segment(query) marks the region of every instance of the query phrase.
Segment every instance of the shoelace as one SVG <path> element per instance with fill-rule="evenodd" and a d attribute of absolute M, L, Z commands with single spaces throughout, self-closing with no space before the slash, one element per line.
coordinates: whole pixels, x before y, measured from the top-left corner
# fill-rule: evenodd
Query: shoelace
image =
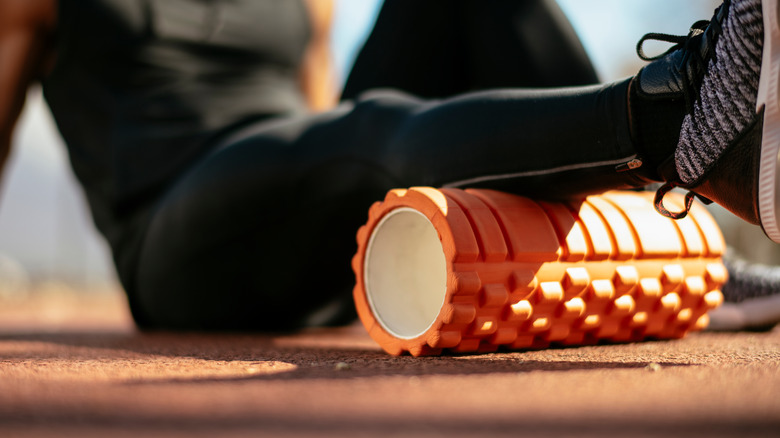
<path fill-rule="evenodd" d="M 682 50 L 683 54 L 681 72 L 684 76 L 682 83 L 682 89 L 688 113 L 692 112 L 694 103 L 699 93 L 701 78 L 706 70 L 708 60 L 701 56 L 699 49 L 702 38 L 708 38 L 707 44 L 712 44 L 712 33 L 706 31 L 711 22 L 706 20 L 700 20 L 692 25 L 688 35 L 673 35 L 661 33 L 646 33 L 637 43 L 636 51 L 639 58 L 649 62 L 660 59 L 675 51 Z M 651 40 L 671 43 L 675 44 L 661 55 L 649 56 L 644 52 L 643 46 L 645 42 Z M 720 30 L 718 20 L 712 20 L 712 24 L 718 27 L 718 34 Z M 714 49 L 712 55 L 714 59 Z"/>
<path fill-rule="evenodd" d="M 661 33 L 647 33 L 637 43 L 636 51 L 639 58 L 645 61 L 655 61 L 679 50 L 683 51 L 683 57 L 679 69 L 683 76 L 682 87 L 687 113 L 692 113 L 696 102 L 699 97 L 701 84 L 709 61 L 715 59 L 715 38 L 722 33 L 722 28 L 718 17 L 721 13 L 725 13 L 730 5 L 730 0 L 725 0 L 715 11 L 712 20 L 700 20 L 692 25 L 688 34 L 680 36 Z M 686 194 L 684 210 L 679 212 L 673 212 L 664 207 L 663 200 L 665 195 L 676 187 L 681 185 L 676 182 L 667 182 L 657 190 L 654 201 L 656 211 L 663 216 L 673 219 L 681 219 L 686 217 L 692 206 L 694 197 L 698 196 L 705 204 L 713 202 L 690 191 Z M 655 56 L 649 56 L 644 52 L 643 45 L 647 40 L 654 40 L 675 44 L 662 54 Z M 700 49 L 704 43 L 708 48 L 708 52 L 703 57 Z"/>
<path fill-rule="evenodd" d="M 694 192 L 688 191 L 685 196 L 684 203 L 684 210 L 677 212 L 673 212 L 664 207 L 663 200 L 666 194 L 678 186 L 675 182 L 667 182 L 657 190 L 654 199 L 654 209 L 660 214 L 666 217 L 677 220 L 686 217 L 692 207 L 694 199 L 697 196 Z M 706 200 L 706 204 L 712 201 Z"/>
<path fill-rule="evenodd" d="M 645 61 L 655 61 L 681 49 L 684 57 L 679 67 L 684 76 L 682 83 L 682 87 L 685 98 L 687 112 L 692 112 L 694 103 L 698 99 L 701 82 L 710 59 L 715 60 L 715 38 L 723 32 L 720 21 L 724 19 L 730 5 L 731 0 L 725 0 L 714 12 L 713 17 L 709 20 L 699 20 L 691 26 L 688 35 L 673 35 L 662 33 L 647 33 L 637 43 L 636 51 L 639 58 Z M 644 51 L 643 46 L 645 42 L 651 40 L 675 44 L 665 52 L 656 56 L 648 56 Z M 702 45 L 702 39 L 705 39 L 704 44 L 709 50 L 703 57 L 700 49 Z"/>

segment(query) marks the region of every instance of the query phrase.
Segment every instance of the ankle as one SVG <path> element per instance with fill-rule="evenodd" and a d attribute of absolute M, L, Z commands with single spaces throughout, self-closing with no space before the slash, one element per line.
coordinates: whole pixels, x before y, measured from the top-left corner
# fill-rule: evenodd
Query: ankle
<path fill-rule="evenodd" d="M 628 94 L 628 107 L 631 138 L 637 153 L 643 162 L 643 167 L 656 179 L 661 179 L 662 173 L 660 167 L 669 161 L 674 155 L 678 143 L 681 125 L 685 116 L 685 103 L 680 99 L 659 98 L 641 90 L 639 75 L 631 81 Z"/>

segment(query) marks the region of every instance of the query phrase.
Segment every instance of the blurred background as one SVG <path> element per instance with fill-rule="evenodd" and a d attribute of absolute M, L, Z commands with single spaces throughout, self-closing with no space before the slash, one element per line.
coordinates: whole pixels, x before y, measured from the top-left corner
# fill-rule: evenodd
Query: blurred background
<path fill-rule="evenodd" d="M 107 247 L 92 225 L 81 190 L 77 185 L 69 165 L 66 152 L 38 89 L 33 89 L 15 134 L 13 151 L 0 188 L 0 297 L 19 297 L 34 291 L 65 288 L 81 291 L 117 291 L 118 287 Z M 712 0 L 559 0 L 559 4 L 572 22 L 586 49 L 594 61 L 602 82 L 635 74 L 642 64 L 635 55 L 635 44 L 647 32 L 685 34 L 692 23 L 700 19 L 709 19 L 719 2 Z M 381 4 L 381 0 L 337 0 L 337 9 L 332 38 L 332 47 L 340 81 L 346 77 L 355 54 L 369 32 Z M 766 240 L 758 227 L 742 226 L 741 221 L 721 211 L 716 211 L 729 241 L 741 243 L 750 258 L 768 263 L 777 261 L 777 246 Z M 648 53 L 659 53 L 666 48 L 647 45 Z"/>

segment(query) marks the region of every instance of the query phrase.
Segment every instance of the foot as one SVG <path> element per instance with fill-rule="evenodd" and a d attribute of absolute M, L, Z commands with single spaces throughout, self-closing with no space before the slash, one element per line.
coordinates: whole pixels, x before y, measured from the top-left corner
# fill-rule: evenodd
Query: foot
<path fill-rule="evenodd" d="M 733 256 L 723 258 L 729 273 L 729 280 L 722 288 L 724 299 L 723 304 L 709 313 L 710 319 L 709 329 L 725 331 L 748 330 L 760 331 L 772 329 L 776 324 L 780 323 L 780 267 L 751 263 L 743 259 Z"/>
<path fill-rule="evenodd" d="M 690 189 L 689 204 L 695 194 L 706 201 L 714 201 L 751 223 L 760 224 L 769 237 L 780 244 L 780 174 L 778 158 L 780 147 L 780 109 L 778 105 L 778 83 L 780 79 L 780 35 L 777 0 L 726 0 L 710 21 L 696 23 L 687 37 L 650 34 L 640 41 L 639 52 L 642 57 L 641 44 L 645 39 L 659 39 L 678 43 L 674 48 L 644 68 L 634 80 L 631 97 L 635 136 L 649 163 L 666 183 L 658 192 L 656 207 L 659 212 L 673 218 L 683 217 L 687 211 L 673 213 L 664 208 L 663 195 L 674 187 Z"/>

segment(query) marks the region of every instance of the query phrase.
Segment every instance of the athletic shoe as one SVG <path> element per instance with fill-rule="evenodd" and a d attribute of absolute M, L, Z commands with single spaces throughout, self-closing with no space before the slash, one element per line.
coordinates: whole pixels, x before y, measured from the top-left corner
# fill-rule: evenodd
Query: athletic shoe
<path fill-rule="evenodd" d="M 709 312 L 710 322 L 708 329 L 724 331 L 749 330 L 762 331 L 771 329 L 780 322 L 780 266 L 771 266 L 753 263 L 734 256 L 728 256 L 724 260 L 729 273 L 729 279 L 722 289 L 724 300 L 723 305 Z"/>
<path fill-rule="evenodd" d="M 638 145 L 665 183 L 656 193 L 656 209 L 668 218 L 685 217 L 695 195 L 707 202 L 715 201 L 748 222 L 761 225 L 765 233 L 774 241 L 780 243 L 780 200 L 778 162 L 780 146 L 780 109 L 778 102 L 780 75 L 780 35 L 777 0 L 737 0 L 724 2 L 710 21 L 696 22 L 686 38 L 653 33 L 644 36 L 637 47 L 641 58 L 655 61 L 642 69 L 632 84 L 631 99 L 635 137 L 641 140 Z M 687 208 L 680 212 L 671 212 L 663 206 L 663 196 L 674 187 L 689 189 Z M 656 58 L 648 58 L 642 54 L 642 43 L 650 38 L 677 43 L 670 51 Z"/>

